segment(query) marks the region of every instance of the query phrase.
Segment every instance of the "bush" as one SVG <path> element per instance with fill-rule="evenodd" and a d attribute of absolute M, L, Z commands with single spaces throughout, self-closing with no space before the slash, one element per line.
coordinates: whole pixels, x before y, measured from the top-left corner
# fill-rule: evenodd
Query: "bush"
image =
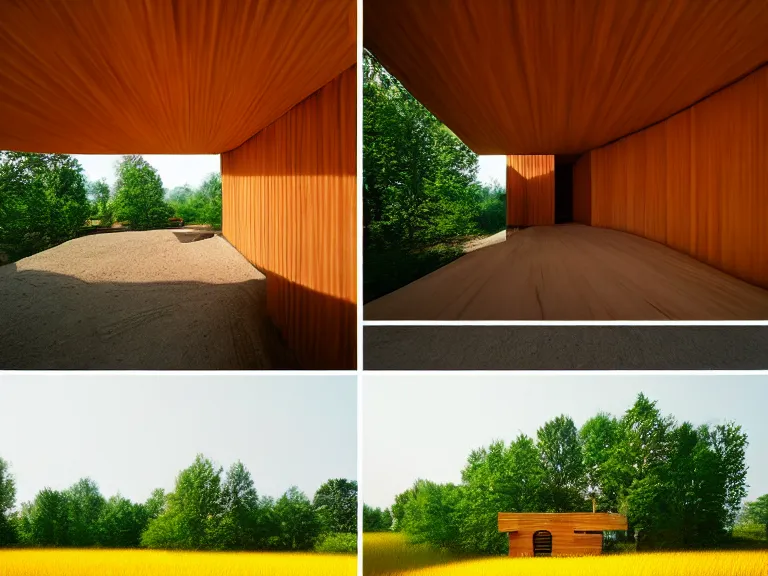
<path fill-rule="evenodd" d="M 328 553 L 336 553 L 353 554 L 357 553 L 357 534 L 351 533 L 333 533 L 324 537 L 315 547 L 315 552 Z"/>

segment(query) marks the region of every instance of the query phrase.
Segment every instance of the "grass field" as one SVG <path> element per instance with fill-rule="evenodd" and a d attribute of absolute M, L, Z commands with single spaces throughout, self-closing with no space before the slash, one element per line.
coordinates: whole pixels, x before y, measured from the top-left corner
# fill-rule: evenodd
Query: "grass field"
<path fill-rule="evenodd" d="M 5 576 L 226 576 L 285 576 L 296 575 L 329 576 L 355 576 L 357 560 L 355 555 L 338 555 L 307 553 L 225 553 L 175 552 L 135 550 L 0 550 L 0 575 Z"/>
<path fill-rule="evenodd" d="M 658 553 L 631 553 L 574 558 L 535 558 L 514 559 L 503 557 L 472 559 L 463 559 L 423 546 L 409 545 L 400 534 L 365 534 L 363 550 L 363 571 L 366 576 L 378 576 L 406 574 L 410 576 L 651 576 L 768 576 L 768 551 L 737 551 Z"/>

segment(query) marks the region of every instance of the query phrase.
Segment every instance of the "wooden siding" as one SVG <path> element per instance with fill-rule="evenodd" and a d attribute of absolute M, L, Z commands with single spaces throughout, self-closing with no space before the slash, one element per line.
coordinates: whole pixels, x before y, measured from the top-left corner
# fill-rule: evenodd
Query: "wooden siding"
<path fill-rule="evenodd" d="M 591 224 L 629 232 L 663 243 L 744 280 L 768 288 L 768 227 L 765 222 L 768 211 L 768 67 L 764 67 L 744 79 L 665 121 L 588 154 L 591 189 Z"/>
<path fill-rule="evenodd" d="M 768 61 L 768 2 L 761 0 L 365 0 L 363 42 L 405 87 L 474 151 L 480 154 L 559 154 L 582 153 L 660 121 L 703 98 Z"/>
<path fill-rule="evenodd" d="M 507 226 L 517 226 L 550 225 L 554 224 L 554 155 L 513 155 L 507 157 L 506 185 L 507 197 Z"/>
<path fill-rule="evenodd" d="M 223 215 L 223 234 L 246 258 L 267 275 L 267 312 L 305 368 L 355 369 L 356 360 L 356 71 L 352 67 L 238 148 L 222 155 Z"/>
<path fill-rule="evenodd" d="M 575 532 L 617 530 L 627 530 L 628 526 L 626 517 L 618 514 L 602 513 L 498 513 L 498 528 L 500 532 L 509 532 L 509 555 L 515 557 L 533 556 L 533 534 L 541 529 L 552 533 L 552 556 L 571 556 L 600 554 L 602 545 L 602 534 L 580 534 Z"/>
<path fill-rule="evenodd" d="M 203 0 L 185 1 L 113 0 L 36 0 L 27 1 L 0 1 L 0 149 L 81 154 L 216 154 L 235 148 L 357 62 L 356 0 L 303 0 L 299 3 L 279 0 Z"/>

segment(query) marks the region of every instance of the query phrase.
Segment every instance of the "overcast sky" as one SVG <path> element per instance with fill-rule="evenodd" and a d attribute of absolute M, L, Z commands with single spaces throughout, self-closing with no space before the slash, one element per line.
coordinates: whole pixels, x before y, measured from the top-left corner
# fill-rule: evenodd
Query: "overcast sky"
<path fill-rule="evenodd" d="M 209 174 L 220 172 L 220 155 L 142 155 L 146 160 L 157 169 L 165 188 L 170 189 L 187 184 L 193 187 L 198 186 Z M 74 155 L 83 167 L 87 178 L 93 181 L 105 178 L 111 187 L 115 180 L 115 167 L 121 156 L 117 155 Z"/>
<path fill-rule="evenodd" d="M 31 500 L 41 488 L 65 489 L 84 476 L 94 479 L 106 497 L 119 493 L 134 501 L 145 501 L 154 488 L 173 489 L 176 475 L 193 462 L 196 454 L 201 452 L 226 469 L 238 459 L 247 465 L 259 494 L 277 497 L 294 484 L 311 497 L 319 486 L 329 478 L 356 479 L 356 376 L 165 375 L 77 374 L 61 373 L 22 375 L 0 372 L 0 457 L 10 462 L 17 485 L 17 504 Z"/>
<path fill-rule="evenodd" d="M 506 156 L 502 155 L 479 155 L 479 161 L 478 180 L 484 184 L 491 184 L 494 180 L 502 186 L 506 186 Z"/>
<path fill-rule="evenodd" d="M 396 494 L 408 489 L 418 477 L 438 482 L 460 482 L 460 473 L 471 450 L 484 446 L 497 439 L 509 442 L 522 432 L 533 437 L 544 422 L 563 413 L 570 415 L 578 427 L 600 410 L 619 415 L 629 408 L 640 391 L 644 392 L 665 415 L 671 413 L 680 421 L 688 420 L 694 424 L 717 424 L 731 419 L 742 426 L 750 441 L 746 454 L 748 469 L 749 499 L 768 493 L 768 376 L 754 376 L 534 375 L 484 374 L 479 376 L 456 373 L 436 374 L 365 374 L 362 390 L 363 414 L 363 478 L 364 502 L 377 507 L 390 507 Z"/>

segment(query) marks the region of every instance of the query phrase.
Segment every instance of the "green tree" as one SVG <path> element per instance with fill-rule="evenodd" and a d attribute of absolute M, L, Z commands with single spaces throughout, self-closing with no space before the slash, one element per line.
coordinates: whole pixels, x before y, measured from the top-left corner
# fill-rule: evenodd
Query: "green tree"
<path fill-rule="evenodd" d="M 363 506 L 363 532 L 382 532 L 391 530 L 393 519 L 389 509 L 374 508 L 365 504 Z"/>
<path fill-rule="evenodd" d="M 115 215 L 120 221 L 129 221 L 132 227 L 140 230 L 167 226 L 167 221 L 173 212 L 170 206 L 165 202 L 162 182 L 156 170 L 142 156 L 132 155 L 123 157 L 117 168 L 116 190 L 114 199 Z"/>
<path fill-rule="evenodd" d="M 219 540 L 226 549 L 255 549 L 264 543 L 265 537 L 260 531 L 261 510 L 259 498 L 250 473 L 244 465 L 238 461 L 228 470 L 222 490 L 223 506 L 223 516 Z"/>
<path fill-rule="evenodd" d="M 61 492 L 45 488 L 37 494 L 33 504 L 22 507 L 22 523 L 25 542 L 34 546 L 51 547 L 70 546 L 69 533 L 68 509 L 66 496 Z"/>
<path fill-rule="evenodd" d="M 11 513 L 15 506 L 16 492 L 16 487 L 14 478 L 10 471 L 10 465 L 0 457 L 0 547 L 15 543 L 16 540 L 15 527 L 12 521 Z"/>
<path fill-rule="evenodd" d="M 594 511 L 606 511 L 615 512 L 619 511 L 620 501 L 631 481 L 630 473 L 622 463 L 622 456 L 620 450 L 622 440 L 621 425 L 617 419 L 605 413 L 600 413 L 587 421 L 582 427 L 579 432 L 587 484 L 587 494 L 592 501 Z"/>
<path fill-rule="evenodd" d="M 97 525 L 99 545 L 110 548 L 135 548 L 140 545 L 141 534 L 146 527 L 148 520 L 146 512 L 140 504 L 135 504 L 120 495 L 116 495 L 108 499 L 102 508 Z"/>
<path fill-rule="evenodd" d="M 0 251 L 5 253 L 12 260 L 32 254 L 74 237 L 89 215 L 90 210 L 86 190 L 86 182 L 81 165 L 73 156 L 59 154 L 40 154 L 13 152 L 0 152 Z"/>
<path fill-rule="evenodd" d="M 89 195 L 94 208 L 94 212 L 93 216 L 100 221 L 100 226 L 104 227 L 109 226 L 114 222 L 114 218 L 113 209 L 111 201 L 111 193 L 108 185 L 105 179 L 101 179 L 90 183 L 89 188 Z"/>
<path fill-rule="evenodd" d="M 323 532 L 348 533 L 357 533 L 357 482 L 344 479 L 331 479 L 321 485 L 314 496 L 313 503 L 321 523 Z"/>
<path fill-rule="evenodd" d="M 88 478 L 80 480 L 70 488 L 64 492 L 67 508 L 67 515 L 68 533 L 67 544 L 76 547 L 87 547 L 95 545 L 99 541 L 98 523 L 105 501 L 94 481 Z"/>
<path fill-rule="evenodd" d="M 745 503 L 744 508 L 744 518 L 747 523 L 758 524 L 764 526 L 766 535 L 768 538 L 768 494 L 759 497 L 753 501 Z"/>
<path fill-rule="evenodd" d="M 142 537 L 142 544 L 150 548 L 188 549 L 197 550 L 222 548 L 222 543 L 216 539 L 220 534 L 220 524 L 223 511 L 221 487 L 221 478 L 222 470 L 202 455 L 198 455 L 192 465 L 181 472 L 177 478 L 174 491 L 168 495 L 165 510 L 157 517 L 150 522 Z"/>
<path fill-rule="evenodd" d="M 319 537 L 322 529 L 320 521 L 312 504 L 305 494 L 293 486 L 275 502 L 273 511 L 277 522 L 278 532 L 274 541 L 278 549 L 285 550 L 308 550 L 313 548 Z"/>
<path fill-rule="evenodd" d="M 584 510 L 585 505 L 585 494 L 587 486 L 587 477 L 583 459 L 581 442 L 575 424 L 570 417 L 563 415 L 545 423 L 537 432 L 537 446 L 539 450 L 544 471 L 544 481 L 545 505 L 550 512 L 563 512 Z"/>

